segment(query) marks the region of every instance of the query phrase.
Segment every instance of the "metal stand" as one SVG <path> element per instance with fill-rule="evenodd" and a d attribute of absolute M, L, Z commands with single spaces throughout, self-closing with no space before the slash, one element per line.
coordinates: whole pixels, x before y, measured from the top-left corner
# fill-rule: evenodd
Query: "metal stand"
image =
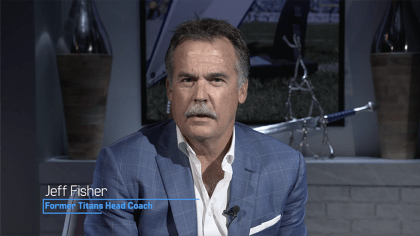
<path fill-rule="evenodd" d="M 321 105 L 316 98 L 313 91 L 313 87 L 311 83 L 307 78 L 308 72 L 303 61 L 302 57 L 301 48 L 300 37 L 293 35 L 294 44 L 292 44 L 287 40 L 286 36 L 283 36 L 283 39 L 289 47 L 298 49 L 298 58 L 296 62 L 295 71 L 294 75 L 289 81 L 288 97 L 286 103 L 288 113 L 285 117 L 287 121 L 297 119 L 293 116 L 293 112 L 291 100 L 292 92 L 295 91 L 305 91 L 311 93 L 311 103 L 310 108 L 307 116 L 311 118 L 314 107 L 320 111 L 320 117 L 324 117 L 324 112 Z M 303 151 L 305 148 L 312 155 L 316 158 L 319 156 L 313 152 L 310 147 L 307 141 L 307 134 L 309 130 L 306 126 L 306 122 L 301 130 L 296 130 L 304 133 L 301 141 L 296 149 L 299 151 Z M 326 128 L 326 124 L 322 124 L 320 129 L 324 130 L 323 135 L 322 149 L 328 146 L 329 152 L 329 158 L 334 158 L 334 151 L 332 146 L 329 141 L 327 132 Z M 304 72 L 300 83 L 297 81 L 298 77 L 298 72 L 299 66 L 300 64 Z M 289 146 L 294 146 L 294 131 L 291 131 Z"/>

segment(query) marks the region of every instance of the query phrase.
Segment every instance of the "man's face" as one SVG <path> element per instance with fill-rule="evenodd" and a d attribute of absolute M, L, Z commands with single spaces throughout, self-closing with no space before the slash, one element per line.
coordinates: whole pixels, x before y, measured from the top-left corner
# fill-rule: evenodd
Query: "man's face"
<path fill-rule="evenodd" d="M 168 100 L 171 101 L 173 117 L 181 132 L 188 139 L 202 140 L 211 139 L 229 138 L 232 134 L 236 113 L 237 106 L 245 101 L 247 94 L 247 81 L 238 91 L 237 80 L 237 74 L 234 69 L 236 62 L 235 49 L 228 39 L 224 38 L 219 38 L 210 42 L 206 41 L 196 41 L 188 40 L 179 45 L 175 50 L 173 57 L 173 76 L 172 88 L 167 80 L 166 84 Z"/>

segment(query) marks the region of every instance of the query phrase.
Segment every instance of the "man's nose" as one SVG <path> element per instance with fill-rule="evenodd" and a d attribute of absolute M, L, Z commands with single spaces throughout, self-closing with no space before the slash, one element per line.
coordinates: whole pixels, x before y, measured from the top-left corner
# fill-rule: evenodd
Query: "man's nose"
<path fill-rule="evenodd" d="M 207 85 L 208 83 L 206 79 L 201 78 L 197 80 L 196 84 L 194 100 L 197 102 L 203 101 L 207 101 L 208 97 Z"/>

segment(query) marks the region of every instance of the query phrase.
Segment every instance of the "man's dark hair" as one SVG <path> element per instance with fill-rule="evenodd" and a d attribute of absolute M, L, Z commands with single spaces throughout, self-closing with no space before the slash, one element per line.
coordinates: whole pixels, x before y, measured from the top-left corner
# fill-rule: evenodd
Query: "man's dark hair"
<path fill-rule="evenodd" d="M 248 77 L 250 65 L 250 58 L 247 46 L 241 36 L 241 32 L 235 27 L 225 20 L 219 20 L 208 18 L 198 19 L 197 19 L 184 22 L 177 26 L 176 30 L 175 30 L 165 57 L 165 65 L 169 81 L 172 87 L 173 59 L 174 53 L 177 46 L 186 41 L 191 40 L 213 41 L 215 39 L 226 37 L 231 42 L 235 49 L 236 61 L 235 70 L 237 74 L 238 89 L 244 84 Z"/>

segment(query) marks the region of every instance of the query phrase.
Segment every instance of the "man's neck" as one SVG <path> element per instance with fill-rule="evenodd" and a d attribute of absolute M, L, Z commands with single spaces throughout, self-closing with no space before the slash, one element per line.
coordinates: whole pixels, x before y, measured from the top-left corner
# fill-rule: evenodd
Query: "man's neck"
<path fill-rule="evenodd" d="M 218 160 L 221 162 L 228 151 L 232 143 L 233 131 L 230 136 L 225 137 L 215 140 L 211 139 L 201 140 L 191 139 L 185 138 L 190 146 L 194 151 L 196 155 L 198 160 L 206 167 L 212 163 Z"/>
<path fill-rule="evenodd" d="M 189 143 L 191 148 L 193 149 L 196 154 L 197 159 L 201 162 L 201 169 L 202 179 L 205 187 L 210 198 L 211 198 L 216 187 L 218 182 L 223 179 L 224 173 L 222 169 L 222 163 L 225 156 L 229 150 L 231 146 L 233 136 L 232 134 L 227 143 L 225 143 L 223 147 L 223 143 L 218 146 L 214 145 L 214 142 L 205 143 L 201 141 L 195 143 L 194 141 Z M 220 147 L 224 148 L 220 151 Z M 192 145 L 197 144 L 194 146 Z"/>

